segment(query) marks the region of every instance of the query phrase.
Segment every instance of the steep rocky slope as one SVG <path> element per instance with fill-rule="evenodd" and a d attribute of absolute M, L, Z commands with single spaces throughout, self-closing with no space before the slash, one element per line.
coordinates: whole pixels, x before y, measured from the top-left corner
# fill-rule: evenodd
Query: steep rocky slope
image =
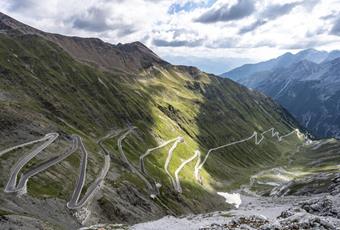
<path fill-rule="evenodd" d="M 111 159 L 110 169 L 103 185 L 83 210 L 68 210 L 66 204 L 72 194 L 79 172 L 80 154 L 73 154 L 63 161 L 32 177 L 28 183 L 27 194 L 20 197 L 3 192 L 13 166 L 21 156 L 32 150 L 31 146 L 7 153 L 0 158 L 0 218 L 0 222 L 9 222 L 16 225 L 26 223 L 47 228 L 74 229 L 79 226 L 102 222 L 135 223 L 158 218 L 167 214 L 197 213 L 228 208 L 223 199 L 216 194 L 216 190 L 227 190 L 238 187 L 248 180 L 249 176 L 264 168 L 286 162 L 288 155 L 303 141 L 294 135 L 279 143 L 268 135 L 261 145 L 256 146 L 253 141 L 214 152 L 204 166 L 201 173 L 203 180 L 202 185 L 196 182 L 193 171 L 195 162 L 188 164 L 180 174 L 183 191 L 180 195 L 174 189 L 164 169 L 169 146 L 157 151 L 145 161 L 150 176 L 161 185 L 160 193 L 154 200 L 150 196 L 150 191 L 137 173 L 139 167 L 139 158 L 147 149 L 157 146 L 165 141 L 181 136 L 185 139 L 174 151 L 168 170 L 172 175 L 183 160 L 191 157 L 196 149 L 200 149 L 203 159 L 208 149 L 250 136 L 255 131 L 261 132 L 273 127 L 284 135 L 298 127 L 294 119 L 281 107 L 264 95 L 241 86 L 233 81 L 204 73 L 193 67 L 174 66 L 163 61 L 141 43 L 112 45 L 96 39 L 78 38 L 45 33 L 22 24 L 2 14 L 0 20 L 0 150 L 40 138 L 48 133 L 58 132 L 60 137 L 22 169 L 26 171 L 44 161 L 61 154 L 71 143 L 71 135 L 76 134 L 82 137 L 89 152 L 85 190 L 100 173 L 104 163 L 103 150 L 109 152 Z M 123 140 L 120 135 L 133 126 L 137 128 Z M 101 141 L 108 133 L 113 137 L 108 139 L 100 145 Z M 127 164 L 123 152 L 131 164 Z M 131 165 L 137 170 L 132 170 Z"/>

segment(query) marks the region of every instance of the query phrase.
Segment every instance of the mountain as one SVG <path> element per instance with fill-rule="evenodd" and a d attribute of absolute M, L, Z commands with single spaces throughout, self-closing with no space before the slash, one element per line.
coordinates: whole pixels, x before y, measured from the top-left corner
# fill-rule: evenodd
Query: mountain
<path fill-rule="evenodd" d="M 307 59 L 296 62 L 288 66 L 284 65 L 280 66 L 268 71 L 256 72 L 246 77 L 236 80 L 240 83 L 248 87 L 256 89 L 273 98 L 294 115 L 295 118 L 316 137 L 340 137 L 340 121 L 338 101 L 340 100 L 340 64 L 339 51 L 332 51 L 326 55 L 320 55 L 321 53 L 313 52 L 319 54 L 313 57 L 318 59 L 319 63 L 313 62 Z M 306 57 L 307 51 L 303 51 L 295 55 Z"/>
<path fill-rule="evenodd" d="M 155 63 L 166 64 L 166 62 L 161 59 L 149 49 L 139 42 L 135 42 L 130 44 L 122 44 L 114 45 L 104 42 L 97 38 L 91 38 L 69 37 L 50 33 L 46 33 L 21 23 L 14 19 L 7 16 L 0 12 L 0 30 L 7 33 L 16 34 L 34 35 L 50 41 L 58 45 L 72 57 L 77 60 L 105 70 L 113 70 L 120 71 L 137 72 L 142 69 L 150 66 Z"/>
<path fill-rule="evenodd" d="M 340 51 L 333 51 L 329 53 L 325 51 L 320 51 L 313 49 L 307 49 L 299 52 L 295 54 L 290 53 L 286 53 L 274 59 L 270 59 L 270 60 L 254 64 L 247 64 L 243 65 L 221 75 L 223 77 L 227 77 L 236 81 L 240 82 L 249 80 L 252 75 L 256 75 L 261 72 L 271 71 L 277 68 L 281 68 L 288 67 L 293 64 L 297 63 L 304 60 L 310 61 L 316 63 L 320 63 L 324 61 L 330 61 L 340 56 Z"/>
<path fill-rule="evenodd" d="M 322 62 L 326 62 L 331 61 L 335 59 L 340 57 L 340 52 L 339 50 L 335 50 L 333 51 L 332 51 L 328 54 L 327 58 Z"/>
<path fill-rule="evenodd" d="M 71 37 L 43 32 L 23 24 L 1 13 L 0 22 L 0 137 L 0 222 L 8 226 L 47 229 L 76 229 L 83 225 L 102 223 L 120 223 L 131 224 L 159 218 L 166 215 L 178 215 L 220 210 L 230 208 L 216 192 L 237 189 L 244 183 L 248 183 L 249 177 L 261 170 L 288 162 L 288 158 L 302 146 L 303 141 L 300 136 L 292 135 L 279 142 L 275 133 L 266 135 L 261 144 L 255 144 L 253 139 L 237 145 L 215 151 L 202 166 L 200 184 L 194 174 L 195 162 L 191 162 L 180 172 L 181 192 L 175 189 L 174 182 L 175 171 L 199 149 L 202 162 L 210 149 L 251 136 L 254 131 L 263 132 L 273 127 L 283 135 L 300 128 L 296 121 L 285 109 L 263 94 L 249 89 L 231 80 L 205 73 L 194 67 L 172 65 L 164 61 L 140 42 L 114 45 L 92 38 Z M 11 192 L 16 185 L 16 180 L 9 181 L 19 167 L 27 175 L 31 176 L 27 185 L 27 194 L 16 196 Z M 78 202 L 68 202 L 78 196 L 89 198 L 83 206 L 72 209 Z M 146 173 L 140 165 L 140 159 L 144 153 L 149 155 L 145 162 Z M 171 140 L 171 144 L 162 148 L 150 150 Z M 30 141 L 33 145 L 21 145 Z M 80 189 L 84 183 L 84 192 Z"/>
<path fill-rule="evenodd" d="M 338 104 L 340 100 L 340 57 L 332 61 L 320 64 L 308 63 L 302 62 L 283 71 L 274 71 L 271 76 L 275 76 L 274 78 L 263 81 L 256 86 L 257 89 L 271 96 L 293 114 L 301 123 L 305 127 L 312 132 L 315 136 L 322 137 L 340 137 L 340 112 Z"/>

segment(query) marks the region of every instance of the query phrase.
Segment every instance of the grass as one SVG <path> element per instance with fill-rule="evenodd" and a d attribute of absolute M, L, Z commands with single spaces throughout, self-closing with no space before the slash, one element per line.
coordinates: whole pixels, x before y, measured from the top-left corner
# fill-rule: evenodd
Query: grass
<path fill-rule="evenodd" d="M 11 215 L 13 213 L 5 210 L 0 209 L 0 217 L 3 216 L 7 215 Z"/>
<path fill-rule="evenodd" d="M 296 125 L 291 117 L 269 99 L 238 85 L 230 80 L 217 78 L 204 73 L 193 73 L 184 67 L 160 66 L 161 71 L 151 69 L 149 74 L 126 74 L 119 72 L 107 72 L 78 62 L 53 43 L 33 35 L 20 36 L 12 38 L 0 33 L 0 90 L 12 95 L 13 101 L 0 104 L 5 106 L 0 108 L 0 119 L 7 121 L 9 125 L 0 124 L 1 132 L 5 136 L 25 126 L 24 133 L 34 129 L 32 122 L 38 127 L 42 126 L 41 132 L 58 131 L 65 135 L 78 134 L 84 138 L 85 145 L 89 152 L 89 162 L 87 183 L 91 182 L 100 171 L 103 158 L 95 141 L 113 128 L 122 129 L 130 125 L 138 126 L 137 135 L 129 135 L 123 143 L 123 147 L 130 161 L 137 166 L 139 157 L 146 149 L 159 145 L 160 140 L 165 141 L 181 135 L 186 141 L 177 147 L 170 165 L 170 172 L 173 173 L 183 160 L 189 158 L 197 148 L 204 154 L 211 148 L 247 137 L 255 130 L 262 131 L 274 126 L 282 133 L 287 133 Z M 268 138 L 267 142 L 260 146 L 249 143 L 215 152 L 208 160 L 202 171 L 205 186 L 199 186 L 193 177 L 193 163 L 186 166 L 180 174 L 184 193 L 179 203 L 177 195 L 170 194 L 168 198 L 162 197 L 162 201 L 177 213 L 187 210 L 208 210 L 216 200 L 214 190 L 219 189 L 228 190 L 236 188 L 248 180 L 249 176 L 262 169 L 282 164 L 287 158 L 287 154 L 294 150 L 298 141 L 293 139 L 286 143 L 278 143 Z M 53 168 L 58 176 L 58 181 L 49 182 L 49 173 L 39 178 L 44 183 L 37 183 L 38 179 L 29 182 L 29 192 L 35 196 L 61 197 L 65 198 L 71 193 L 79 165 L 79 158 L 76 153 L 66 160 L 72 168 L 65 164 Z M 153 153 L 146 162 L 147 171 L 163 184 L 162 192 L 172 191 L 169 179 L 162 169 L 170 146 Z M 136 176 L 126 172 L 120 164 L 115 138 L 106 142 L 117 161 L 112 163 L 111 173 L 119 173 L 115 186 L 125 180 L 129 181 L 141 190 L 145 190 L 144 184 Z M 63 180 L 68 181 L 64 187 Z"/>
<path fill-rule="evenodd" d="M 281 173 L 279 177 L 286 176 L 291 183 L 289 187 L 289 194 L 293 195 L 303 191 L 314 192 L 327 191 L 327 189 L 331 183 L 332 178 L 339 172 L 339 167 L 340 159 L 337 153 L 339 146 L 339 142 L 334 140 L 322 145 L 319 149 L 314 149 L 315 144 L 300 146 L 299 150 L 293 154 L 289 154 L 289 159 L 285 158 L 279 166 L 283 167 L 287 172 L 287 174 Z M 259 180 L 264 181 L 285 183 L 282 178 L 278 178 L 275 173 L 268 171 L 268 172 L 258 177 Z M 256 184 L 252 188 L 252 190 L 267 194 L 270 192 L 273 186 Z M 318 174 L 328 175 L 318 179 Z M 315 178 L 312 180 L 308 179 L 311 177 Z"/>
<path fill-rule="evenodd" d="M 58 197 L 63 198 L 65 199 L 68 195 L 62 192 L 64 192 L 63 184 L 55 181 L 48 182 L 45 180 L 41 180 L 31 179 L 28 183 L 27 188 L 28 194 L 34 197 L 38 198 L 42 196 L 46 198 L 51 197 Z"/>

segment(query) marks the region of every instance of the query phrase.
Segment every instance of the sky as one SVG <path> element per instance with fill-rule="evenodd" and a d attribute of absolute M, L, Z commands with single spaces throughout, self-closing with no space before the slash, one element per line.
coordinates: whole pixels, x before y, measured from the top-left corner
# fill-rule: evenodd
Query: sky
<path fill-rule="evenodd" d="M 219 74 L 243 64 L 257 62 L 269 59 L 287 52 L 295 53 L 303 49 L 312 48 L 329 51 L 340 48 L 340 0 L 65 0 L 0 0 L 0 11 L 24 23 L 45 31 L 67 35 L 86 37 L 98 37 L 107 42 L 115 44 L 141 41 L 161 57 L 175 64 L 194 65 L 208 72 Z"/>

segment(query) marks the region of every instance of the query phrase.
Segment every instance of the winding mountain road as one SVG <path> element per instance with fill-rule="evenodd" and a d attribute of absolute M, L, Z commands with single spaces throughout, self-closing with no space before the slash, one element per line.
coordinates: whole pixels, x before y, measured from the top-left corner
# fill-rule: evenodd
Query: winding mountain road
<path fill-rule="evenodd" d="M 169 166 L 171 159 L 173 155 L 173 151 L 174 151 L 178 144 L 184 142 L 184 138 L 182 137 L 178 137 L 177 139 L 172 146 L 168 152 L 168 157 L 167 155 L 166 161 L 164 167 L 164 169 L 166 173 L 170 179 L 173 186 L 175 190 L 177 190 L 176 187 L 176 183 L 174 179 L 169 171 Z"/>
<path fill-rule="evenodd" d="M 177 141 L 179 137 L 172 139 L 167 141 L 160 145 L 156 147 L 145 150 L 147 151 L 142 155 L 141 155 L 139 159 L 140 159 L 140 170 L 144 173 L 146 173 L 144 161 L 144 159 L 148 156 L 154 151 L 164 147 L 168 145 L 173 142 Z"/>
<path fill-rule="evenodd" d="M 159 187 L 162 186 L 158 183 L 156 181 L 151 175 L 149 175 L 145 167 L 145 163 L 144 159 L 148 156 L 154 151 L 164 147 L 170 144 L 171 143 L 175 142 L 181 137 L 176 137 L 176 138 L 169 140 L 165 142 L 160 145 L 146 150 L 146 152 L 142 155 L 141 155 L 139 159 L 140 159 L 140 169 L 143 175 L 144 175 L 152 180 L 154 185 L 155 193 L 156 194 L 158 195 L 160 193 L 159 191 Z"/>
<path fill-rule="evenodd" d="M 104 156 L 104 166 L 102 169 L 100 174 L 95 180 L 88 188 L 85 194 L 81 200 L 79 201 L 80 196 L 84 186 L 86 177 L 86 172 L 88 156 L 88 153 L 83 143 L 82 138 L 76 135 L 73 136 L 77 139 L 78 145 L 77 149 L 78 148 L 79 148 L 81 153 L 80 168 L 79 176 L 76 185 L 76 187 L 72 195 L 70 200 L 67 204 L 68 209 L 78 209 L 82 207 L 94 196 L 95 192 L 99 189 L 107 174 L 109 170 L 110 166 L 110 156 L 106 154 Z"/>
<path fill-rule="evenodd" d="M 50 167 L 64 160 L 65 159 L 77 150 L 77 145 L 78 139 L 74 138 L 72 138 L 72 143 L 71 147 L 66 150 L 61 156 L 58 156 L 54 157 L 47 161 L 41 163 L 28 171 L 21 176 L 18 184 L 16 190 L 17 192 L 21 191 L 22 195 L 23 194 L 27 192 L 27 183 L 30 178 L 35 175 L 41 172 L 46 170 Z"/>
<path fill-rule="evenodd" d="M 20 145 L 4 150 L 1 155 L 19 148 L 39 142 L 43 141 L 47 141 L 46 142 L 39 146 L 28 154 L 20 158 L 19 160 L 14 166 L 11 170 L 10 175 L 10 177 L 5 188 L 4 192 L 7 193 L 20 192 L 21 189 L 16 187 L 17 182 L 17 178 L 20 171 L 29 161 L 55 141 L 58 138 L 59 134 L 57 133 L 50 133 L 45 136 L 45 137 L 38 140 L 29 142 L 25 144 Z"/>
<path fill-rule="evenodd" d="M 276 137 L 279 142 L 281 142 L 284 138 L 289 136 L 295 133 L 299 136 L 297 137 L 303 137 L 304 139 L 308 138 L 297 129 L 295 129 L 289 133 L 282 136 L 279 135 L 279 132 L 275 131 L 274 127 L 269 129 L 259 134 L 255 131 L 251 136 L 241 140 L 230 143 L 217 147 L 208 150 L 203 161 L 194 169 L 194 175 L 196 179 L 199 183 L 203 183 L 200 175 L 200 171 L 206 162 L 212 152 L 230 146 L 242 143 L 250 140 L 254 138 L 255 144 L 258 145 L 262 142 L 264 138 L 264 134 L 271 132 L 272 137 Z M 260 139 L 259 137 L 260 134 Z"/>
<path fill-rule="evenodd" d="M 182 190 L 179 177 L 179 174 L 184 167 L 186 165 L 192 161 L 196 158 L 197 158 L 197 163 L 196 161 L 195 169 L 200 163 L 200 154 L 201 154 L 199 150 L 196 150 L 193 156 L 182 162 L 182 164 L 177 168 L 175 172 L 175 176 L 176 188 L 175 188 L 177 192 L 182 193 Z"/>
<path fill-rule="evenodd" d="M 155 192 L 150 195 L 152 197 L 156 196 L 153 194 L 158 192 L 154 189 L 156 185 L 153 186 L 149 181 L 143 174 L 143 173 L 139 171 L 136 167 L 132 165 L 126 156 L 124 151 L 122 147 L 122 141 L 137 127 L 131 127 L 130 129 L 121 136 L 120 137 L 117 142 L 118 147 L 121 157 L 121 158 L 126 165 L 128 165 L 129 168 L 131 172 L 135 174 L 144 182 L 148 189 L 149 190 L 153 192 Z"/>
<path fill-rule="evenodd" d="M 56 133 L 48 133 L 50 134 L 46 134 L 44 137 L 33 141 L 27 142 L 23 144 L 17 145 L 13 147 L 6 149 L 0 152 L 0 157 L 5 154 L 9 152 L 13 151 L 17 149 L 25 147 L 29 145 L 35 144 L 36 143 L 45 141 L 52 138 L 57 135 L 60 135 Z"/>
<path fill-rule="evenodd" d="M 46 170 L 56 164 L 62 161 L 79 149 L 81 153 L 81 159 L 78 180 L 70 200 L 67 204 L 68 209 L 77 209 L 83 207 L 93 196 L 100 187 L 108 172 L 110 167 L 110 157 L 106 152 L 104 156 L 104 166 L 102 169 L 100 174 L 87 190 L 83 198 L 79 202 L 80 195 L 85 184 L 87 160 L 88 154 L 86 149 L 80 136 L 76 135 L 72 135 L 72 145 L 61 155 L 52 158 L 39 164 L 25 173 L 21 177 L 17 186 L 17 178 L 20 171 L 27 163 L 51 144 L 59 137 L 59 133 L 51 133 L 40 139 L 32 141 L 6 149 L 0 152 L 0 156 L 11 151 L 40 142 L 47 141 L 43 144 L 21 158 L 14 166 L 11 170 L 9 179 L 4 191 L 7 193 L 14 193 L 23 194 L 27 192 L 27 183 L 30 178 L 35 175 Z"/>
<path fill-rule="evenodd" d="M 73 192 L 70 200 L 67 204 L 68 209 L 78 209 L 84 207 L 95 194 L 97 190 L 101 187 L 110 168 L 110 155 L 109 151 L 105 149 L 104 145 L 102 144 L 105 140 L 119 135 L 123 131 L 106 135 L 97 142 L 102 149 L 104 154 L 104 165 L 96 179 L 91 183 L 83 197 L 79 199 L 85 183 L 88 157 L 88 153 L 80 136 L 76 135 L 71 136 L 72 142 L 71 146 L 65 150 L 63 154 L 54 157 L 41 163 L 29 170 L 21 176 L 18 185 L 17 182 L 18 174 L 27 163 L 50 145 L 59 137 L 59 133 L 49 133 L 42 138 L 12 147 L 4 150 L 0 152 L 0 156 L 17 149 L 41 142 L 45 142 L 19 159 L 17 163 L 11 168 L 10 176 L 4 191 L 7 193 L 14 193 L 23 194 L 27 192 L 27 183 L 30 178 L 35 175 L 46 170 L 52 166 L 64 160 L 79 149 L 81 154 L 79 173 L 75 188 Z M 175 171 L 175 180 L 169 171 L 169 165 L 173 156 L 173 153 L 177 146 L 184 141 L 183 137 L 178 137 L 165 142 L 158 146 L 147 150 L 144 154 L 139 157 L 140 169 L 138 169 L 130 163 L 122 147 L 122 141 L 137 127 L 131 127 L 126 132 L 121 135 L 117 141 L 118 148 L 122 161 L 129 167 L 130 171 L 138 176 L 145 184 L 149 190 L 153 192 L 150 196 L 153 198 L 159 194 L 158 186 L 153 178 L 147 174 L 144 163 L 144 159 L 154 151 L 173 143 L 168 152 L 164 167 L 166 173 L 170 179 L 174 188 L 178 193 L 182 193 L 182 188 L 180 182 L 179 174 L 186 165 L 196 159 L 198 159 L 194 167 L 194 176 L 197 181 L 202 183 L 200 171 L 208 159 L 211 153 L 220 149 L 245 142 L 254 139 L 255 144 L 258 145 L 265 139 L 264 134 L 271 132 L 271 137 L 276 137 L 279 142 L 285 138 L 295 133 L 301 138 L 302 136 L 305 140 L 309 139 L 297 129 L 291 132 L 281 136 L 273 127 L 259 134 L 255 132 L 250 136 L 241 140 L 230 143 L 214 148 L 208 150 L 202 162 L 200 151 L 196 150 L 191 157 L 183 161 Z M 147 177 L 151 178 L 152 184 Z"/>

